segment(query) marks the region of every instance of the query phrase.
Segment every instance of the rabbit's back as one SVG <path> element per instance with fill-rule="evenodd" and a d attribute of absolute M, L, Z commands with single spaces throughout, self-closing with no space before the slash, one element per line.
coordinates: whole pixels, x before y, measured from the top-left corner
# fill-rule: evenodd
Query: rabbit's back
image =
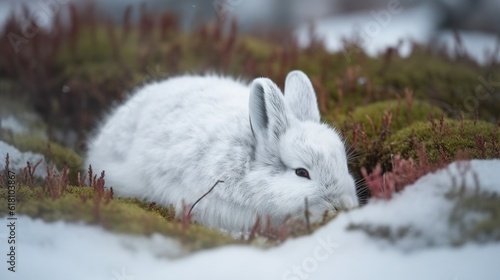
<path fill-rule="evenodd" d="M 232 169 L 231 174 L 239 174 L 243 175 L 252 150 L 251 131 L 248 121 L 248 86 L 229 78 L 215 77 L 187 77 L 170 78 L 165 81 L 148 85 L 139 90 L 126 102 L 117 108 L 103 123 L 97 135 L 89 144 L 87 164 L 92 164 L 95 171 L 105 170 L 107 185 L 113 186 L 116 192 L 120 195 L 154 199 L 157 203 L 178 205 L 183 201 L 188 204 L 204 193 L 217 180 L 223 178 L 236 181 L 241 178 L 227 178 L 225 172 Z M 185 187 L 192 188 L 186 193 Z"/>

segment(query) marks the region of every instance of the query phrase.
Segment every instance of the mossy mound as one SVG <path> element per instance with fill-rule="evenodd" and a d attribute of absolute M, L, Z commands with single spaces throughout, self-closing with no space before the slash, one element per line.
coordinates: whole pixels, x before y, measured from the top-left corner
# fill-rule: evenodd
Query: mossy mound
<path fill-rule="evenodd" d="M 406 158 L 417 158 L 417 145 L 424 145 L 426 149 L 428 160 L 433 163 L 445 159 L 446 162 L 457 157 L 463 156 L 467 158 L 487 159 L 500 157 L 500 130 L 498 126 L 487 122 L 481 121 L 463 120 L 463 121 L 443 119 L 441 122 L 437 120 L 424 122 L 417 122 L 410 126 L 399 131 L 391 136 L 386 142 L 387 150 L 384 161 L 388 161 L 391 154 L 400 154 Z"/>
<path fill-rule="evenodd" d="M 388 129 L 392 132 L 395 132 L 412 124 L 413 122 L 424 121 L 428 120 L 433 117 L 445 116 L 444 111 L 440 108 L 427 102 L 419 100 L 413 100 L 409 103 L 402 100 L 386 100 L 365 105 L 357 108 L 348 116 L 342 115 L 337 122 L 344 122 L 344 126 L 352 126 L 354 122 L 361 123 L 368 138 L 376 137 L 382 133 L 384 129 Z M 390 118 L 389 127 L 384 127 L 384 115 Z"/>
<path fill-rule="evenodd" d="M 196 224 L 184 224 L 180 221 L 173 220 L 174 214 L 171 210 L 152 204 L 134 199 L 110 198 L 96 199 L 94 189 L 90 187 L 82 187 L 68 186 L 60 197 L 54 198 L 47 195 L 47 190 L 41 187 L 32 187 L 18 186 L 16 192 L 17 204 L 16 213 L 48 221 L 62 220 L 71 222 L 80 221 L 90 224 L 97 224 L 110 231 L 138 235 L 149 235 L 153 233 L 158 233 L 179 240 L 186 250 L 190 251 L 237 243 L 234 239 L 219 232 Z M 0 188 L 0 198 L 5 201 L 7 197 L 7 188 Z M 6 206 L 0 209 L 0 216 L 6 215 L 8 210 Z"/>
<path fill-rule="evenodd" d="M 354 159 L 350 163 L 351 169 L 356 176 L 360 177 L 359 171 L 362 166 L 366 168 L 370 169 L 381 163 L 385 170 L 390 169 L 390 153 L 387 148 L 387 139 L 402 129 L 409 127 L 414 123 L 446 116 L 444 111 L 439 107 L 422 100 L 414 100 L 410 97 L 405 99 L 389 100 L 377 102 L 362 106 L 355 109 L 347 115 L 341 115 L 337 117 L 338 121 L 336 125 L 347 140 L 347 144 Z"/>

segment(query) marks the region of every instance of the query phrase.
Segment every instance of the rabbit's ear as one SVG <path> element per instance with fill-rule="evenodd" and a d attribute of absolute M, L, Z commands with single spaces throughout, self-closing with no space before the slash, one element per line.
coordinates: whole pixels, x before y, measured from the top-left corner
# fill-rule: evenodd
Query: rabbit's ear
<path fill-rule="evenodd" d="M 287 76 L 285 82 L 285 100 L 293 113 L 300 121 L 309 121 L 320 122 L 320 115 L 315 92 L 310 80 L 302 71 L 296 70 L 290 72 Z"/>
<path fill-rule="evenodd" d="M 252 82 L 249 100 L 249 108 L 250 122 L 253 134 L 256 138 L 263 137 L 267 139 L 273 138 L 278 139 L 286 130 L 288 126 L 288 121 L 286 111 L 287 110 L 283 95 L 278 87 L 270 80 L 266 78 L 257 78 Z"/>

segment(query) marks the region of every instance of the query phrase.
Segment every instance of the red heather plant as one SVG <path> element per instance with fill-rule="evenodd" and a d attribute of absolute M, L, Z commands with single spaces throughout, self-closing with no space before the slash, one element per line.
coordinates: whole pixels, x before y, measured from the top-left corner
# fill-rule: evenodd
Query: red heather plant
<path fill-rule="evenodd" d="M 69 182 L 69 169 L 66 165 L 59 173 L 55 168 L 47 166 L 47 175 L 45 181 L 45 189 L 48 193 L 49 197 L 56 199 L 61 197 L 68 186 Z"/>
<path fill-rule="evenodd" d="M 8 175 L 10 161 L 8 152 L 6 155 L 5 162 L 5 168 L 3 172 L 1 173 L 0 174 L 0 186 L 3 187 L 7 187 L 8 183 L 9 173 Z"/>
<path fill-rule="evenodd" d="M 87 179 L 84 175 L 82 178 L 80 171 L 78 174 L 77 181 L 79 188 L 85 188 L 84 182 L 88 179 L 88 187 L 93 189 L 92 195 L 84 193 L 81 193 L 79 197 L 82 203 L 86 203 L 88 199 L 93 199 L 93 214 L 94 218 L 98 223 L 102 222 L 100 209 L 102 205 L 108 205 L 114 197 L 114 193 L 113 188 L 105 188 L 105 173 L 106 172 L 102 171 L 99 177 L 93 174 L 92 166 L 90 164 L 87 171 Z"/>
<path fill-rule="evenodd" d="M 34 187 L 36 183 L 39 183 L 35 175 L 37 167 L 41 164 L 42 160 L 39 160 L 34 164 L 30 162 L 27 162 L 25 167 L 20 170 L 14 170 L 19 173 L 16 177 L 17 183 L 23 185 L 30 187 Z M 5 166 L 4 171 L 0 175 L 0 186 L 7 186 L 9 176 L 8 172 L 13 170 L 10 170 L 10 156 L 7 152 L 5 159 Z"/>
<path fill-rule="evenodd" d="M 190 207 L 189 205 L 185 204 L 184 200 L 183 202 L 182 200 L 182 208 L 180 220 L 181 224 L 183 230 L 187 230 L 189 227 L 192 221 L 192 217 L 193 215 L 191 212 L 192 208 L 194 205 Z"/>
<path fill-rule="evenodd" d="M 279 244 L 291 237 L 296 237 L 310 234 L 320 226 L 325 224 L 333 217 L 329 217 L 327 211 L 324 212 L 322 221 L 318 223 L 311 223 L 309 216 L 310 214 L 308 200 L 305 198 L 304 220 L 294 219 L 288 214 L 279 225 L 272 225 L 270 216 L 266 216 L 265 221 L 259 216 L 257 218 L 250 231 L 246 241 L 251 242 L 257 238 L 262 237 L 271 242 Z M 245 238 L 242 234 L 241 240 L 245 240 Z"/>
<path fill-rule="evenodd" d="M 112 198 L 113 200 L 114 193 L 112 188 L 107 189 L 105 186 L 105 171 L 102 171 L 98 178 L 97 175 L 93 175 L 92 165 L 89 165 L 88 172 L 88 177 L 89 187 L 93 188 L 94 192 L 93 194 L 94 204 L 93 213 L 95 220 L 100 223 L 102 222 L 100 210 L 102 204 L 107 206 Z M 80 196 L 82 201 L 86 201 L 88 197 L 84 196 Z M 79 183 L 81 186 L 80 175 L 79 177 Z"/>
<path fill-rule="evenodd" d="M 27 166 L 21 171 L 21 177 L 25 182 L 27 186 L 32 187 L 34 186 L 35 181 L 35 177 L 34 175 L 37 168 L 42 161 L 41 158 L 38 162 L 33 165 L 29 162 L 27 162 Z"/>
<path fill-rule="evenodd" d="M 392 195 L 395 190 L 395 185 L 393 175 L 391 172 L 387 172 L 383 173 L 380 164 L 376 164 L 378 165 L 374 169 L 369 175 L 365 167 L 361 167 L 361 172 L 367 186 L 371 193 L 371 197 L 378 198 L 388 199 L 392 197 Z"/>
<path fill-rule="evenodd" d="M 500 149 L 498 137 L 499 126 L 494 126 L 488 134 L 475 134 L 466 137 L 471 137 L 473 141 L 473 147 L 469 144 L 465 142 L 459 142 L 462 147 L 462 149 L 452 150 L 444 144 L 442 139 L 449 139 L 450 142 L 470 134 L 466 129 L 465 124 L 465 119 L 461 119 L 459 128 L 454 128 L 453 123 L 442 116 L 436 119 L 429 116 L 429 120 L 431 133 L 425 137 L 420 139 L 420 141 L 426 141 L 427 137 L 431 139 L 424 144 L 419 142 L 418 137 L 408 136 L 412 154 L 409 159 L 405 159 L 398 153 L 389 160 L 384 160 L 380 161 L 379 155 L 387 155 L 388 151 L 383 149 L 376 157 L 372 157 L 372 160 L 376 158 L 379 162 L 374 169 L 369 168 L 371 165 L 364 162 L 360 170 L 372 197 L 390 199 L 393 193 L 400 191 L 408 185 L 413 183 L 424 175 L 444 167 L 452 161 L 467 160 L 474 158 L 493 158 L 498 157 Z M 411 103 L 411 94 L 407 94 L 406 101 L 407 104 Z M 382 121 L 390 123 L 390 119 L 384 115 Z M 429 153 L 425 146 L 427 144 L 430 148 Z M 476 126 L 477 119 L 474 119 L 474 126 Z M 433 154 L 432 160 L 429 154 Z M 385 130 L 383 126 L 381 131 Z"/>
<path fill-rule="evenodd" d="M 399 154 L 394 156 L 392 159 L 392 171 L 383 172 L 379 163 L 371 173 L 367 172 L 366 168 L 362 167 L 361 170 L 362 175 L 371 193 L 371 197 L 386 199 L 390 199 L 393 193 L 401 191 L 407 186 L 413 183 L 426 174 L 433 172 L 445 166 L 449 161 L 444 152 L 440 152 L 440 160 L 436 163 L 430 163 L 428 159 L 426 148 L 423 144 L 415 143 L 415 147 L 417 150 L 417 161 L 402 158 Z M 457 159 L 461 158 L 458 154 L 456 158 Z"/>
<path fill-rule="evenodd" d="M 251 242 L 259 237 L 263 237 L 270 241 L 273 241 L 279 244 L 285 240 L 291 235 L 293 235 L 293 230 L 292 225 L 287 223 L 288 218 L 286 218 L 284 222 L 278 227 L 276 228 L 271 225 L 271 220 L 269 216 L 266 216 L 265 223 L 262 223 L 262 219 L 258 216 L 255 222 L 250 231 L 247 241 Z M 305 234 L 306 232 L 302 230 L 302 233 Z M 244 238 L 242 235 L 242 241 Z"/>

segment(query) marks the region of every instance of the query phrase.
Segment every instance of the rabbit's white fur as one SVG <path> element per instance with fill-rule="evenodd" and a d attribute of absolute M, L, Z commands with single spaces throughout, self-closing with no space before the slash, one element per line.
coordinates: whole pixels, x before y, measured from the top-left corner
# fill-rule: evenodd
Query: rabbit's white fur
<path fill-rule="evenodd" d="M 105 170 L 107 185 L 112 186 L 117 195 L 142 198 L 166 206 L 173 204 L 178 214 L 183 212 L 183 204 L 191 205 L 206 192 L 218 180 L 223 180 L 193 208 L 193 219 L 204 225 L 232 230 L 248 230 L 255 222 L 258 216 L 263 220 L 270 218 L 272 225 L 278 225 L 288 217 L 304 217 L 305 200 L 307 196 L 311 221 L 318 221 L 326 211 L 333 212 L 358 205 L 354 181 L 348 170 L 344 144 L 333 128 L 321 123 L 315 94 L 311 83 L 305 74 L 299 71 L 291 71 L 286 79 L 284 95 L 272 81 L 266 78 L 257 78 L 249 86 L 228 77 L 206 76 L 182 76 L 147 85 L 135 93 L 127 102 L 116 108 L 102 124 L 97 134 L 89 143 L 87 163 L 92 165 L 95 171 Z M 310 179 L 297 176 L 295 172 L 296 168 L 304 168 L 309 171 Z"/>

